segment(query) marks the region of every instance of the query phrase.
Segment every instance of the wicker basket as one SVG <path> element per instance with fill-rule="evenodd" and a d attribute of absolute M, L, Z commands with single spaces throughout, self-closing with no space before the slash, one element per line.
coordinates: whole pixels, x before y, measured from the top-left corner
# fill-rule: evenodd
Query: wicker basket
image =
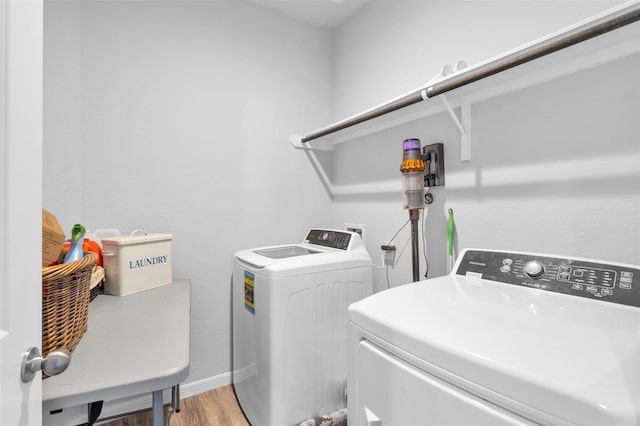
<path fill-rule="evenodd" d="M 97 255 L 90 251 L 80 260 L 66 264 L 62 264 L 42 268 L 42 356 L 46 357 L 49 352 L 61 348 L 65 348 L 71 351 L 75 349 L 87 328 L 88 322 L 88 310 L 90 294 L 90 283 L 92 271 L 97 262 Z"/>

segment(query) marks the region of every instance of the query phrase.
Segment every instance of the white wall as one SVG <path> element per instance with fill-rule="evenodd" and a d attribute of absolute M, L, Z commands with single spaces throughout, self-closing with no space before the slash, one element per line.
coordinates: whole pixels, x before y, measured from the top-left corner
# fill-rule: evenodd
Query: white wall
<path fill-rule="evenodd" d="M 61 2 L 45 2 L 44 7 L 44 73 L 43 97 L 44 102 L 43 125 L 43 152 L 44 156 L 43 173 L 44 177 L 43 194 L 43 207 L 55 214 L 66 232 L 78 221 L 82 210 L 82 123 L 83 112 L 82 108 L 81 13 L 81 3 L 75 1 Z"/>
<path fill-rule="evenodd" d="M 449 208 L 454 209 L 457 248 L 472 247 L 532 251 L 589 257 L 637 264 L 640 260 L 640 191 L 638 187 L 640 151 L 634 116 L 640 108 L 640 90 L 634 81 L 640 70 L 640 59 L 635 57 L 472 105 L 472 162 L 460 163 L 460 134 L 446 113 L 337 145 L 334 154 L 334 184 L 400 181 L 401 141 L 408 137 L 419 137 L 423 144 L 438 142 L 445 143 L 446 187 L 433 189 L 435 200 L 428 212 L 426 230 L 430 277 L 446 273 L 446 215 Z M 614 3 L 578 2 L 405 2 L 392 6 L 385 2 L 373 2 L 336 35 L 336 111 L 351 115 L 424 84 L 445 64 L 468 58 L 471 65 L 611 7 Z M 367 246 L 379 265 L 380 243 L 391 238 L 407 217 L 399 194 L 339 197 L 333 205 L 335 222 L 358 221 L 367 224 Z M 411 281 L 410 252 L 408 248 L 396 269 L 390 272 L 391 286 Z M 376 288 L 387 286 L 383 269 L 376 272 Z M 410 236 L 406 227 L 395 242 L 401 246 Z M 500 33 L 500 37 L 491 36 L 488 27 Z M 425 273 L 425 261 L 421 263 L 421 274 Z"/>
<path fill-rule="evenodd" d="M 623 2 L 620 1 L 580 1 L 574 0 L 528 1 L 524 0 L 502 1 L 468 1 L 374 1 L 363 8 L 359 14 L 338 29 L 335 35 L 334 104 L 334 120 L 345 118 L 421 86 L 441 71 L 441 66 L 463 60 L 470 66 L 558 30 Z"/>
<path fill-rule="evenodd" d="M 191 383 L 223 376 L 230 371 L 229 284 L 233 252 L 241 248 L 298 241 L 308 226 L 342 226 L 343 222 L 365 223 L 368 247 L 378 264 L 379 242 L 389 239 L 406 220 L 399 195 L 341 197 L 331 203 L 305 154 L 289 147 L 288 134 L 307 132 L 391 98 L 425 83 L 445 64 L 464 59 L 471 65 L 612 6 L 610 2 L 373 2 L 333 34 L 300 25 L 243 2 L 64 2 L 45 2 L 45 130 L 44 207 L 56 214 L 66 230 L 79 221 L 91 228 L 117 227 L 126 233 L 137 227 L 174 234 L 174 273 L 193 280 Z M 334 184 L 399 179 L 400 143 L 405 137 L 421 137 L 423 144 L 442 140 L 446 145 L 447 187 L 434 189 L 435 201 L 426 220 L 431 277 L 445 271 L 446 208 L 455 209 L 458 248 L 471 246 L 544 251 L 638 263 L 640 232 L 633 226 L 639 219 L 638 172 L 628 166 L 639 157 L 632 113 L 638 110 L 638 89 L 629 82 L 639 69 L 637 57 L 621 65 L 590 71 L 473 106 L 473 162 L 459 163 L 459 135 L 448 116 L 442 114 L 335 147 L 333 176 Z M 410 281 L 408 250 L 390 276 L 392 285 Z M 590 92 L 591 87 L 613 73 L 613 86 Z M 582 168 L 596 164 L 602 180 L 586 176 Z M 376 272 L 376 287 L 384 288 L 384 271 Z M 465 179 L 469 175 L 495 178 L 493 182 Z M 535 147 L 531 156 L 523 156 L 524 147 Z M 406 228 L 397 240 L 404 243 L 408 235 Z"/>
<path fill-rule="evenodd" d="M 139 227 L 151 232 L 173 233 L 173 275 L 192 278 L 192 338 L 190 383 L 226 375 L 230 370 L 230 281 L 235 250 L 262 245 L 300 241 L 310 226 L 328 226 L 329 200 L 303 152 L 292 149 L 287 139 L 292 130 L 316 127 L 329 120 L 331 45 L 330 34 L 288 20 L 256 6 L 240 2 L 135 2 L 47 2 L 45 6 L 45 152 L 44 207 L 55 213 L 66 231 L 77 221 L 91 229 L 116 227 L 126 234 Z"/>

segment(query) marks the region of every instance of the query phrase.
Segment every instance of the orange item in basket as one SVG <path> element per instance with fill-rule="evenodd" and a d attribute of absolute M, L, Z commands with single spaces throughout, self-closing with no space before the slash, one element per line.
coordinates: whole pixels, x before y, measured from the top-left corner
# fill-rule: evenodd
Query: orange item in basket
<path fill-rule="evenodd" d="M 83 242 L 83 246 L 82 248 L 85 253 L 90 251 L 96 253 L 98 257 L 96 264 L 98 266 L 103 266 L 103 260 L 102 251 L 98 243 L 92 240 L 85 238 Z M 71 240 L 66 240 L 64 244 L 64 250 L 65 252 L 69 250 L 71 244 Z"/>

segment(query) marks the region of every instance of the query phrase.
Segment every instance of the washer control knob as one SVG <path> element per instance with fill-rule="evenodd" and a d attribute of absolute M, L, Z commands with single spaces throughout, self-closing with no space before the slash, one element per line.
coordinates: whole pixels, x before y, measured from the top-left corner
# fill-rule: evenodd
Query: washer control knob
<path fill-rule="evenodd" d="M 526 263 L 524 267 L 524 271 L 526 275 L 532 278 L 536 279 L 540 277 L 544 274 L 544 268 L 543 264 L 538 261 L 533 260 Z"/>

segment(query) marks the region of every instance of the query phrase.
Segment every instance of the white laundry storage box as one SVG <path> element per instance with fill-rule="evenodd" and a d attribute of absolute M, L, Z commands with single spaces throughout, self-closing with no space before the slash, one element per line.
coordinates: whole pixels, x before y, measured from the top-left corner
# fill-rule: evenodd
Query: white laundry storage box
<path fill-rule="evenodd" d="M 106 294 L 122 296 L 169 284 L 173 281 L 172 272 L 172 234 L 150 233 L 108 238 L 102 239 L 103 249 L 103 260 L 106 277 L 104 289 Z"/>

